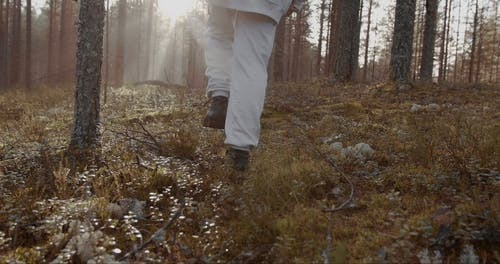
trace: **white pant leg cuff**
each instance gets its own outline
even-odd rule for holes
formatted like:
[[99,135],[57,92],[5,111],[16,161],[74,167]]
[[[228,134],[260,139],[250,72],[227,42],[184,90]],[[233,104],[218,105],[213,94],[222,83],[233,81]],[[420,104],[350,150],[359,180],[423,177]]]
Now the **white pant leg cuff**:
[[251,150],[251,148],[249,147],[241,147],[232,145],[228,145],[230,148],[243,151],[250,152]]
[[229,98],[229,93],[228,91],[220,90],[215,90],[217,91],[213,91],[209,93],[209,97],[211,98],[219,96],[223,96],[224,97]]

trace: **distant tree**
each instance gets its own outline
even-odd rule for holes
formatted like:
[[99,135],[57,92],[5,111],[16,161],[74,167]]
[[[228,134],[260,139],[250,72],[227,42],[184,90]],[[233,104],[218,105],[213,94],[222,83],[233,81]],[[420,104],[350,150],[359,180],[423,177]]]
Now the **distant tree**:
[[82,151],[95,149],[100,147],[98,126],[100,111],[100,95],[101,73],[103,54],[103,36],[105,9],[104,6],[104,0],[80,0],[80,7],[78,33],[78,44],[77,53],[76,76],[77,77],[75,98],[74,125],[69,149]]
[[47,57],[48,55],[47,70],[47,79],[49,83],[53,83],[52,82],[54,78],[55,70],[54,56],[56,54],[54,53],[55,49],[55,28],[56,6],[56,0],[49,0],[49,14],[48,37],[48,41],[47,45],[48,49]]
[[397,0],[396,5],[393,39],[391,53],[391,79],[400,83],[408,83],[410,76],[412,58],[414,25],[415,15],[415,8],[416,4],[415,0]]
[[326,0],[321,0],[320,7],[319,5],[320,12],[320,16],[319,20],[320,26],[318,41],[318,48],[317,59],[316,64],[317,62],[316,69],[316,74],[319,75],[321,74],[322,53],[323,52],[324,32],[325,14],[327,7]]
[[373,4],[374,6],[373,0],[369,0],[368,6],[367,21],[367,25],[365,41],[365,47],[364,45],[365,50],[364,55],[363,76],[363,81],[367,81],[368,65],[369,48],[370,44],[370,38],[372,14]]
[[6,60],[7,60],[5,55],[7,54],[5,50],[6,46],[6,42],[7,36],[4,35],[4,25],[9,22],[4,22],[4,18],[3,13],[4,13],[4,9],[6,10],[9,8],[4,8],[4,1],[0,0],[0,89],[4,88],[6,84],[5,82],[6,80],[5,72],[6,68]]
[[27,89],[31,89],[31,83],[32,73],[31,69],[32,59],[32,49],[31,51],[32,43],[32,7],[31,0],[27,0],[26,3],[26,35],[25,68],[25,80],[26,84],[25,85]]
[[127,0],[119,0],[118,5],[118,28],[116,44],[115,72],[115,76],[114,81],[116,85],[122,85],[124,77],[124,70],[125,42],[125,38],[127,19]]
[[360,0],[334,0],[332,8],[335,11],[331,14],[332,18],[330,33],[331,48],[330,63],[330,80],[337,82],[345,82],[352,81],[358,66],[359,32],[359,20]]
[[280,22],[277,27],[275,47],[274,53],[273,68],[273,77],[274,81],[278,81],[279,82],[284,81],[285,71],[285,51],[286,29],[285,27],[287,18],[283,18]]
[[11,58],[11,62],[9,67],[10,73],[9,81],[10,85],[14,85],[18,84],[20,80],[21,66],[21,61],[22,57],[21,52],[21,18],[22,10],[21,0],[14,0],[13,4],[12,21],[12,34],[11,53],[10,51]]
[[420,70],[420,79],[425,82],[432,81],[433,68],[434,64],[434,53],[436,33],[437,16],[438,4],[438,0],[426,0],[426,9],[423,46],[422,55],[421,65]]
[[474,66],[476,51],[477,39],[477,35],[479,19],[479,13],[478,15],[479,9],[479,4],[478,0],[476,0],[475,3],[475,8],[473,24],[472,41],[470,53],[469,69],[468,76],[468,82],[471,83],[473,82],[473,76]]

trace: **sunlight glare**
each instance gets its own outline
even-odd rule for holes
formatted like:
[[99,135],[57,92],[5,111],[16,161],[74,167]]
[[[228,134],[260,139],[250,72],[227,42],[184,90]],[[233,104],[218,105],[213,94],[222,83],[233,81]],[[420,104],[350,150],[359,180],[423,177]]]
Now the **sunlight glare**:
[[159,10],[162,15],[171,19],[175,21],[176,20],[180,17],[184,16],[185,15],[190,11],[194,9],[196,0],[159,0],[158,5],[159,3]]

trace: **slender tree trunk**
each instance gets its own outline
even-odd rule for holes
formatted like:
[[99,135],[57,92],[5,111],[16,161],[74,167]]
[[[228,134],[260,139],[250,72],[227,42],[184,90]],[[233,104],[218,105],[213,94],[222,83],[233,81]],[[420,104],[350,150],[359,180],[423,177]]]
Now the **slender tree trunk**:
[[116,44],[115,70],[115,76],[114,81],[115,85],[121,86],[123,84],[124,74],[124,53],[125,49],[124,47],[125,41],[125,37],[127,18],[127,0],[119,0],[118,5],[118,28]]
[[483,17],[484,7],[483,9],[482,7],[481,12],[479,19],[479,30],[478,34],[479,34],[478,38],[479,38],[478,42],[477,55],[476,76],[475,80],[476,84],[481,82],[481,71],[482,59],[483,39]]
[[9,13],[10,7],[9,0],[6,0],[5,9],[5,24],[4,29],[5,27],[3,42],[2,59],[3,57],[4,65],[2,75],[2,80],[4,80],[4,87],[9,88],[10,88],[9,68],[10,64],[10,60],[9,56],[10,50],[9,41],[10,37],[9,32],[9,27],[10,11]]
[[439,65],[439,74],[438,78],[440,83],[444,81],[445,80],[444,73],[444,61],[445,51],[446,35],[447,29],[446,31],[447,25],[448,9],[448,5],[450,0],[445,0],[444,15],[443,22],[443,26],[441,31],[440,40],[440,44]]
[[391,53],[391,62],[390,66],[391,70],[391,79],[400,83],[408,83],[410,77],[412,57],[413,42],[415,14],[415,8],[416,4],[415,0],[397,0],[396,5],[395,22],[394,26],[393,41]]
[[10,71],[10,83],[13,85],[17,85],[20,77],[21,57],[20,50],[21,52],[21,5],[20,0],[15,0],[13,3],[12,21],[13,19],[12,28],[12,42],[11,65],[9,69]]
[[471,49],[470,54],[469,70],[468,77],[468,82],[471,83],[473,82],[473,76],[474,66],[477,41],[477,35],[478,19],[479,5],[478,0],[476,0],[475,5],[475,9],[473,25],[473,32]]
[[368,64],[369,51],[370,41],[371,21],[372,15],[373,0],[369,0],[369,5],[367,17],[367,29],[365,41],[365,50],[364,57],[363,76],[363,81],[367,82]]
[[420,77],[421,81],[428,82],[432,81],[433,70],[434,62],[434,53],[436,33],[437,20],[438,0],[426,0],[426,11],[425,20],[424,35],[421,65],[420,70]]
[[[461,1],[458,1],[459,7],[457,23],[456,30],[455,50],[455,60],[453,78],[453,82],[457,82],[458,63],[459,59],[458,53],[459,47],[459,41],[461,20],[461,16],[462,8],[461,10],[462,5]],[[463,64],[463,60],[461,63]]]
[[31,0],[27,0],[26,3],[26,46],[25,67],[25,77],[26,83],[25,85],[27,89],[31,89],[32,84],[31,83],[32,74],[31,72],[32,56],[31,58],[32,34],[32,10]]
[[413,60],[412,65],[413,63],[412,78],[414,80],[416,80],[418,72],[419,66],[421,63],[422,53],[421,55],[422,50],[423,36],[422,28],[424,28],[424,20],[425,14],[424,16],[425,8],[425,3],[423,0],[424,5],[419,5],[419,0],[417,0],[417,6],[416,11],[417,9],[416,29],[413,37],[417,39],[414,42],[414,53]]
[[152,37],[153,18],[154,16],[154,2],[153,0],[149,0],[148,11],[147,26],[146,31],[146,39],[145,44],[146,42],[146,47],[145,56],[146,60],[144,68],[144,72],[143,77],[144,75],[147,80],[149,74],[150,56]]
[[[489,81],[493,83],[493,77],[495,74],[495,81],[497,80],[496,76],[498,73],[498,58],[497,53],[498,48],[493,49],[493,57],[492,62],[493,64],[490,69],[489,77]],[[493,41],[494,45],[497,45],[497,30],[496,30],[498,26],[498,1],[496,1],[494,6],[495,10],[494,17],[494,22]],[[496,69],[496,71],[493,70]]]
[[56,7],[55,6],[55,0],[49,0],[49,22],[48,43],[48,52],[47,79],[49,84],[51,84],[53,80],[54,68],[54,35],[55,11]]
[[323,42],[324,24],[325,14],[326,4],[326,0],[322,0],[321,3],[320,8],[321,12],[320,17],[320,28],[318,42],[318,52],[316,64],[316,75],[320,75],[321,74],[322,54]]
[[332,58],[333,63],[331,67],[330,80],[334,82],[348,82],[354,80],[354,75],[357,69],[358,65],[359,39],[359,18],[360,0],[336,0],[334,3],[335,14],[332,23],[333,33],[330,34],[333,36],[332,51],[333,49]]
[[277,27],[275,49],[275,54],[274,65],[273,70],[274,80],[278,82],[282,82],[284,80],[285,50],[285,37],[286,30],[285,26],[286,22],[286,18],[283,18],[280,22]]
[[299,64],[301,60],[302,52],[302,23],[303,15],[302,17],[303,10],[301,10],[301,11],[297,13],[296,22],[295,20],[294,44],[293,48],[294,52],[292,62],[292,80],[296,81],[300,79],[300,69]]
[[136,64],[137,70],[136,68],[137,80],[135,81],[142,81],[141,73],[142,65],[142,58],[141,54],[142,48],[142,30],[143,6],[143,2],[142,0],[138,0],[138,8],[137,6],[138,12],[138,23],[137,30],[138,28],[137,35],[137,47],[136,56],[137,60]]
[[103,52],[103,34],[105,10],[104,5],[104,0],[80,0],[80,8],[78,34],[78,44],[77,55],[76,76],[77,80],[75,98],[74,126],[70,145],[70,149],[83,150],[93,150],[100,146],[98,128],[100,109],[100,94],[101,72]]
[[449,50],[450,35],[451,19],[451,14],[452,4],[453,0],[450,0],[448,6],[448,17],[446,29],[445,46],[444,60],[443,65],[443,72],[444,80],[447,80],[448,70]]
[[5,84],[5,75],[4,77],[5,65],[4,50],[4,22],[3,16],[4,10],[4,1],[0,0],[0,89],[4,88]]
[[106,5],[105,26],[105,72],[104,93],[104,104],[107,104],[108,94],[109,74],[109,47],[110,43],[109,34],[109,28],[110,19],[109,21],[110,9],[110,1],[106,0]]
[[329,24],[328,37],[328,50],[326,61],[326,70],[327,74],[332,74],[330,73],[334,70],[332,69],[333,63],[334,45],[335,27],[334,22],[337,11],[335,8],[335,0],[332,0],[330,4]]

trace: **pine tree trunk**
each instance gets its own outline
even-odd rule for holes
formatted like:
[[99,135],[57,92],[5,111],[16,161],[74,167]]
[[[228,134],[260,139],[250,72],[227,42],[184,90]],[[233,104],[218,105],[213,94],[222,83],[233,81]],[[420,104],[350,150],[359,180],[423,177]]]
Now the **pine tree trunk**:
[[478,51],[477,57],[476,74],[475,81],[476,83],[480,83],[481,81],[481,71],[482,59],[483,39],[483,14],[484,8],[481,9],[481,14],[479,20],[479,33],[478,31],[479,37],[477,52]]
[[277,27],[276,35],[275,52],[274,65],[273,70],[274,80],[278,82],[282,82],[284,80],[285,50],[285,35],[286,31],[285,26],[286,22],[286,18],[283,18],[280,22]]
[[125,37],[127,18],[127,0],[119,0],[118,5],[118,28],[116,44],[115,70],[115,76],[114,81],[115,85],[121,86],[123,84],[124,74],[124,59],[125,53],[124,55],[125,47],[124,48],[125,41]]
[[21,58],[21,9],[21,0],[16,0],[12,3],[14,4],[12,18],[13,21],[12,26],[12,56],[11,60],[12,62],[10,68],[9,67],[10,73],[10,83],[13,85],[17,85],[20,80]]
[[371,24],[372,12],[373,0],[369,0],[369,7],[367,16],[367,29],[365,41],[365,51],[364,56],[363,75],[363,81],[367,82],[368,64],[369,49],[370,43],[370,36]]
[[473,78],[474,66],[477,41],[477,33],[479,4],[478,5],[478,0],[476,0],[475,5],[475,9],[473,25],[473,30],[472,43],[470,53],[469,69],[468,78],[468,82],[471,83],[473,82]]
[[53,76],[55,72],[54,67],[54,35],[55,11],[56,7],[55,6],[55,0],[49,0],[49,16],[48,49],[48,55],[47,76],[47,80],[49,84],[51,84],[53,80]]
[[411,70],[412,55],[413,47],[414,19],[415,21],[415,8],[416,4],[415,0],[397,0],[396,6],[395,21],[393,37],[393,42],[391,52],[391,60],[390,64],[391,72],[391,79],[394,81],[405,84],[409,81]]
[[451,19],[451,12],[452,4],[453,0],[451,0],[449,1],[448,10],[448,16],[446,30],[445,44],[445,48],[443,64],[443,74],[444,80],[447,80],[448,70],[449,50],[450,35]]
[[322,0],[321,3],[320,10],[321,8],[320,21],[320,28],[318,42],[318,51],[316,65],[316,75],[320,75],[321,73],[322,53],[323,44],[324,24],[325,14],[326,4],[326,0]]
[[438,4],[438,0],[426,0],[426,13],[425,18],[424,37],[423,44],[422,57],[420,71],[420,77],[421,81],[428,82],[432,81],[433,74],[434,58],[434,52],[436,35],[437,17]]
[[4,74],[5,68],[5,63],[4,52],[4,21],[3,17],[4,9],[4,1],[0,0],[0,89],[3,89],[5,86],[5,78]]
[[444,73],[444,62],[445,50],[446,36],[447,26],[448,8],[449,0],[445,0],[444,15],[443,22],[443,26],[441,32],[440,46],[439,63],[439,73],[438,78],[440,83],[445,80]]
[[303,17],[302,16],[303,10],[299,12],[298,11],[295,23],[294,42],[293,50],[294,50],[293,54],[292,65],[292,80],[295,81],[300,80],[300,67],[299,65],[301,60],[302,52],[302,21]]
[[146,58],[143,75],[147,80],[149,73],[150,57],[152,38],[153,18],[154,16],[154,2],[153,0],[149,0],[148,13],[146,33],[146,39],[145,43],[146,47],[145,54],[145,60]]
[[5,26],[3,42],[2,57],[2,62],[4,62],[3,72],[2,73],[3,87],[8,88],[10,88],[9,71],[9,69],[8,71],[10,65],[9,56],[10,49],[9,44],[10,35],[9,34],[9,15],[10,5],[9,0],[6,0],[5,9]]
[[[460,29],[461,21],[462,5],[461,1],[458,2],[459,6],[458,17],[457,21],[456,32],[455,51],[454,74],[453,72],[453,82],[455,82],[457,81],[457,77],[459,56],[458,57],[459,43]],[[461,63],[463,64],[463,60]]]
[[106,29],[105,30],[105,72],[104,91],[104,104],[107,104],[108,97],[108,93],[109,75],[109,51],[110,51],[109,47],[110,43],[109,34],[110,22],[109,18],[110,12],[110,0],[106,0],[106,6],[105,25]]
[[31,55],[32,37],[32,10],[31,0],[27,0],[26,3],[26,46],[25,67],[25,73],[26,89],[31,89],[31,82],[32,74],[31,67],[32,59]]
[[359,37],[359,18],[360,0],[336,0],[334,3],[335,14],[332,24],[333,31],[330,36],[333,36],[332,60],[330,80],[333,82],[348,82],[354,80],[354,75],[357,69],[358,65]]
[[70,149],[85,150],[94,149],[100,146],[99,141],[99,133],[98,128],[100,109],[100,94],[101,72],[103,53],[103,34],[105,10],[104,7],[104,0],[80,0],[80,8],[78,32],[76,75],[77,80],[76,85],[75,101],[74,122],[73,132],[71,138]]

